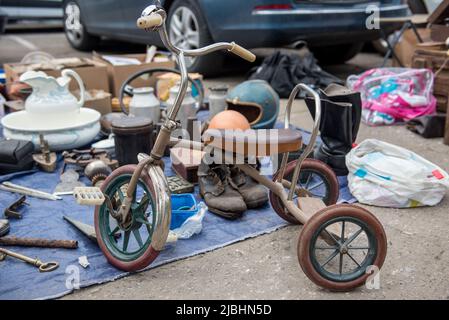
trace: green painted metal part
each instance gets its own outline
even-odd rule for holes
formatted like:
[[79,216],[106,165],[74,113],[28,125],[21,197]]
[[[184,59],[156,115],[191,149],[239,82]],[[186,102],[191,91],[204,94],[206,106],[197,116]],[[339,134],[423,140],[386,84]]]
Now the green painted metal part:
[[[111,221],[115,221],[109,213],[109,210],[105,204],[101,206],[99,214],[100,235],[110,253],[116,258],[125,262],[133,261],[142,256],[151,244],[153,230],[152,226],[155,225],[155,214],[151,214],[152,222],[148,222],[148,213],[146,212],[149,207],[155,212],[154,201],[148,188],[142,180],[138,180],[138,184],[131,207],[131,214],[132,220],[129,226],[125,228],[117,226],[111,231]],[[121,189],[124,185],[128,184],[131,179],[131,174],[125,174],[119,176],[110,182],[106,187],[104,193],[112,199],[118,195],[119,201],[123,201],[125,194]],[[131,235],[139,246],[136,250],[130,251],[129,246]],[[137,201],[136,193],[142,188],[144,194],[141,199]],[[148,234],[147,240],[143,240],[140,231],[144,228]],[[123,233],[122,237],[121,246],[115,235],[119,232]]]
[[[341,216],[330,220],[325,223],[315,230],[311,240],[309,254],[314,268],[320,275],[329,280],[337,282],[347,282],[352,281],[364,275],[368,267],[373,264],[377,255],[377,245],[375,233],[364,221],[353,217],[345,216]],[[348,253],[342,253],[340,249],[344,246],[350,250],[358,250],[361,248],[356,248],[352,249],[349,245],[357,237],[356,233],[360,234],[363,232],[366,234],[368,241],[367,253],[364,259],[355,269],[348,273],[341,273],[341,264],[340,265],[340,272],[338,273],[331,272],[325,269],[323,265],[340,255],[340,259]],[[334,250],[329,256],[326,262],[322,264],[318,261],[316,254],[316,250],[323,249],[316,246],[318,240],[323,231],[335,241],[335,246],[327,248]],[[352,223],[360,227],[358,231],[348,239],[343,239],[346,241],[341,241],[342,237],[337,239],[324,229],[335,223],[342,223],[342,236],[344,233],[344,224],[348,223]]]

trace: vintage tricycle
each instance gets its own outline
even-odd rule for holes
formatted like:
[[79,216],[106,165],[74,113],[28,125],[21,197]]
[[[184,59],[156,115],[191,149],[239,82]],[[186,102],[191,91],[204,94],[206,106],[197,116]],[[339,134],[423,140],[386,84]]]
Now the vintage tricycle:
[[[103,184],[101,190],[103,197],[96,201],[81,192],[76,194],[80,203],[96,205],[95,214],[95,228],[99,245],[109,262],[117,268],[127,271],[137,271],[150,265],[164,247],[168,237],[171,218],[171,198],[167,180],[164,174],[162,158],[167,145],[185,146],[195,149],[211,148],[217,152],[225,154],[228,160],[239,154],[245,158],[283,154],[279,169],[272,180],[262,175],[253,166],[246,163],[236,164],[242,171],[270,190],[270,201],[275,212],[281,217],[291,223],[303,225],[298,242],[297,253],[300,265],[307,276],[318,285],[331,290],[344,291],[363,285],[374,268],[380,269],[386,257],[387,243],[385,232],[380,222],[369,212],[361,207],[343,204],[336,205],[339,192],[337,177],[327,165],[316,160],[307,158],[314,147],[318,135],[321,112],[321,102],[317,93],[304,84],[297,85],[291,94],[286,108],[284,128],[260,131],[256,130],[222,132],[222,130],[206,131],[207,140],[203,143],[171,138],[171,134],[179,127],[179,122],[175,120],[186,92],[188,81],[185,57],[196,57],[220,50],[227,50],[251,62],[255,61],[255,55],[234,43],[218,43],[194,50],[182,50],[171,43],[165,27],[166,13],[163,8],[152,5],[145,9],[137,22],[139,28],[158,32],[164,44],[175,56],[181,73],[180,89],[174,104],[168,111],[166,120],[161,128],[150,155],[139,154],[139,164],[122,166],[114,171]],[[299,158],[288,164],[289,153],[298,151],[302,146],[302,137],[299,131],[290,127],[290,115],[293,102],[301,90],[308,94],[315,100],[314,125],[310,140]]]

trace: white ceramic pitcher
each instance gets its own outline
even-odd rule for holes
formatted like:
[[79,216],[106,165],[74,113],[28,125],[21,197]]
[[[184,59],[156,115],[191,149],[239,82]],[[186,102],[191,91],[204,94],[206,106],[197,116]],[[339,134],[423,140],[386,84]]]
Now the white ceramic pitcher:
[[[70,114],[76,114],[80,112],[80,108],[84,105],[85,89],[83,82],[78,74],[74,71],[70,69],[66,69],[61,72],[61,77],[57,78],[52,77],[41,71],[29,71],[25,73],[20,77],[20,81],[26,83],[32,87],[33,91],[31,95],[26,99],[25,106],[26,111],[34,116],[44,118],[50,115],[64,115],[63,119],[69,120]],[[80,91],[80,98],[79,100],[70,92],[68,87],[71,80],[72,76],[78,83]]]

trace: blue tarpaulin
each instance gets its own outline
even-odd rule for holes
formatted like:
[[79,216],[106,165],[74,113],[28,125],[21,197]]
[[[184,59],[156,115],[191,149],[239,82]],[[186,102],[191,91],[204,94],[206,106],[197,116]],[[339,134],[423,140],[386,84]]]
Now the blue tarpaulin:
[[[0,263],[0,299],[44,299],[60,297],[69,293],[78,288],[115,280],[128,274],[115,268],[108,263],[98,247],[62,219],[65,215],[93,226],[93,207],[78,206],[72,196],[64,196],[63,200],[57,201],[44,200],[28,197],[26,201],[30,204],[22,210],[23,220],[11,220],[11,229],[10,234],[19,237],[30,237],[52,239],[71,239],[79,241],[79,248],[74,250],[60,249],[25,248],[11,247],[10,249],[24,254],[30,257],[37,257],[44,261],[57,261],[61,265],[56,271],[48,273],[40,273],[37,268],[10,257]],[[187,240],[180,240],[174,245],[168,246],[150,266],[154,267],[209,251],[252,237],[271,232],[287,224],[275,214],[269,203],[260,209],[247,211],[242,218],[235,221],[226,220],[209,213],[204,218],[202,232]],[[46,173],[36,170],[0,177],[0,182],[6,181],[52,193],[59,181],[59,169],[54,173]],[[20,196],[6,192],[0,190],[0,213]],[[355,202],[347,187],[346,177],[340,177],[341,190],[340,201]],[[86,255],[91,265],[84,270],[78,263],[78,257]],[[174,175],[166,158],[166,174]],[[80,180],[88,183],[85,177]],[[196,188],[196,198],[199,190]]]

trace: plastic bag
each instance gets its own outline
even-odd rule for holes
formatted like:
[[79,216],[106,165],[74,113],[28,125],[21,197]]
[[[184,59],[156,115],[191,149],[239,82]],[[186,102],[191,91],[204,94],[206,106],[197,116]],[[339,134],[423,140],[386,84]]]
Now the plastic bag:
[[407,121],[428,114],[434,114],[436,111],[436,99],[433,95],[434,76],[431,70],[427,69],[391,68],[375,68],[367,71],[360,75],[353,75],[347,78],[347,83],[348,87],[361,93],[363,113],[362,120],[369,125],[388,125],[396,122]]
[[348,183],[351,192],[360,203],[384,207],[393,207],[400,208],[426,206],[433,206],[439,203],[445,195],[449,187],[449,175],[439,167],[407,149],[374,139],[369,139],[364,141],[347,155],[346,162],[349,170]]
[[198,212],[194,215],[190,217],[178,228],[171,231],[176,234],[178,239],[187,239],[195,234],[199,234],[202,230],[202,221],[207,211],[207,207],[203,201],[198,204]]

